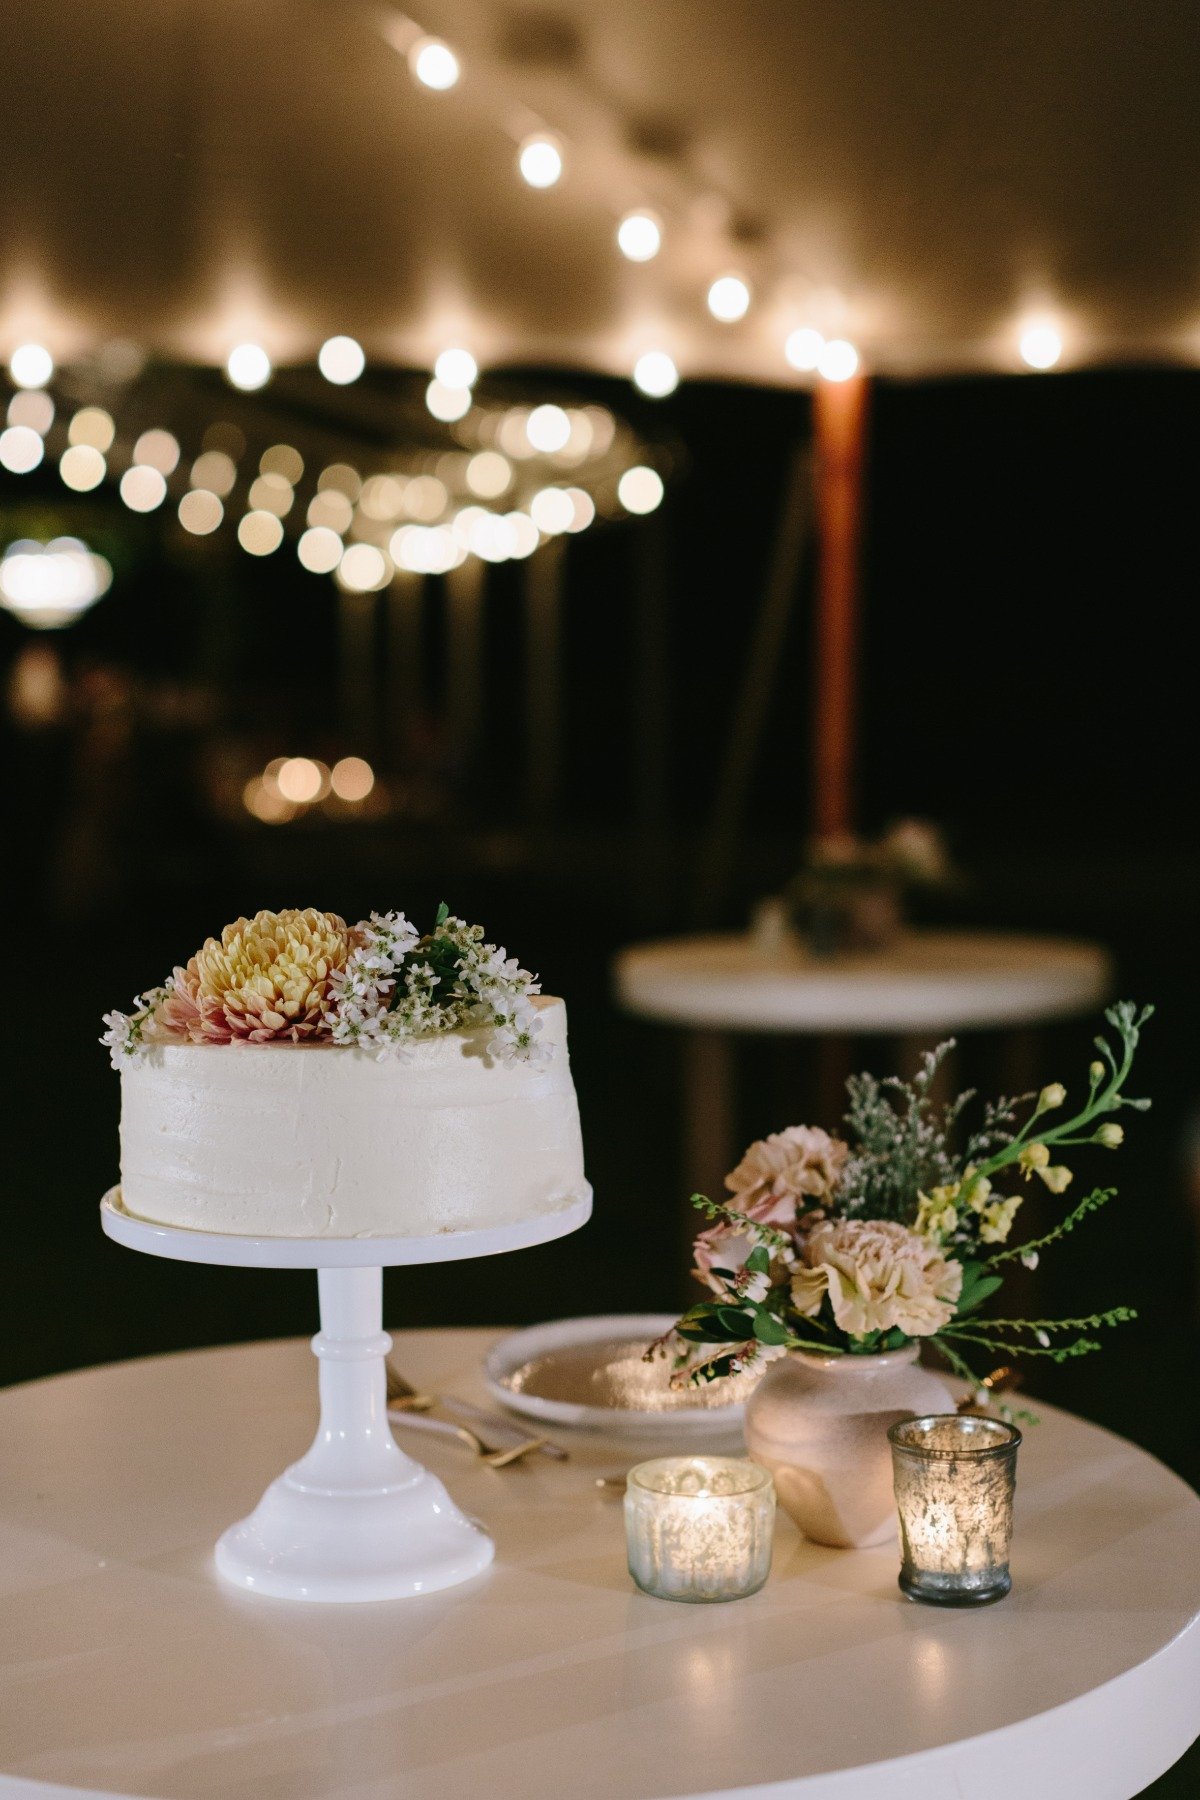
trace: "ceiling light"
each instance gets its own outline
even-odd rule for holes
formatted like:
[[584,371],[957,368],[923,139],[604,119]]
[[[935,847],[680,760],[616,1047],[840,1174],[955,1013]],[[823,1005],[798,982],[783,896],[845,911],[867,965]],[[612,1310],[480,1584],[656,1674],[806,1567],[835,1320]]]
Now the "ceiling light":
[[226,360],[226,373],[232,385],[244,391],[252,391],[263,387],[271,377],[272,365],[268,354],[260,345],[250,342],[237,345],[231,350]]
[[1040,371],[1048,370],[1059,362],[1063,349],[1062,337],[1055,328],[1047,324],[1028,326],[1020,336],[1019,349],[1022,359],[1028,367]]
[[859,365],[858,353],[853,345],[846,339],[834,339],[826,343],[820,353],[816,368],[824,380],[836,383],[848,380],[856,373]]
[[786,340],[784,350],[786,359],[793,368],[802,372],[812,372],[816,370],[825,347],[825,339],[820,332],[810,327],[801,327],[792,331]]
[[616,236],[619,249],[628,260],[639,263],[651,260],[658,254],[662,243],[662,228],[657,216],[648,210],[638,210],[626,214],[619,223]]
[[34,389],[44,387],[53,376],[55,364],[50,353],[42,344],[27,343],[15,348],[9,360],[9,371],[13,382],[17,387]]
[[318,353],[318,369],[327,381],[335,385],[347,385],[358,379],[365,367],[365,354],[356,340],[349,336],[339,335],[327,339],[322,345]]
[[447,44],[437,38],[423,37],[414,42],[408,52],[408,65],[413,76],[422,86],[440,92],[453,88],[460,79],[461,68],[457,57]]
[[649,351],[640,356],[634,366],[632,379],[636,387],[647,396],[658,398],[666,397],[678,387],[679,373],[671,357],[664,351]]
[[639,465],[628,470],[622,475],[618,484],[618,497],[625,510],[633,514],[642,515],[652,512],[660,505],[664,495],[664,484],[658,472],[647,466]]
[[476,359],[468,350],[461,348],[448,348],[440,353],[436,360],[433,373],[437,381],[444,387],[451,390],[471,389],[477,380],[479,371]]
[[528,138],[521,144],[518,157],[518,164],[521,175],[528,185],[537,189],[548,189],[558,182],[563,172],[563,157],[560,142],[549,133],[538,133]]
[[707,300],[708,308],[713,317],[723,322],[732,323],[744,317],[749,308],[751,299],[750,289],[744,279],[737,275],[729,274],[716,279],[708,289]]

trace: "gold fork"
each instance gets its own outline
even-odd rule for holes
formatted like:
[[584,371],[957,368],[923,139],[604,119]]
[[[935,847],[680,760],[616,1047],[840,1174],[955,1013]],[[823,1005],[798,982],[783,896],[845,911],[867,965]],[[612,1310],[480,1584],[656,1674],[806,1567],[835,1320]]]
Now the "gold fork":
[[[440,1420],[431,1422],[443,1427],[446,1435],[453,1434],[466,1444],[490,1467],[498,1469],[512,1465],[545,1446],[546,1440],[539,1437],[531,1437],[505,1447],[488,1444],[475,1430],[457,1421]],[[427,1415],[437,1403],[436,1396],[422,1395],[414,1390],[387,1359],[387,1401],[389,1409]]]

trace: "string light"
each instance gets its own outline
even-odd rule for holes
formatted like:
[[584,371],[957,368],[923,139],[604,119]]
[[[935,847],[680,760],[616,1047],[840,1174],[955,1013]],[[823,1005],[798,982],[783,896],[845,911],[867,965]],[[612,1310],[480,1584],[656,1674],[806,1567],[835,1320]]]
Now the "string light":
[[572,518],[567,528],[570,533],[577,533],[586,530],[594,521],[596,514],[596,505],[587,491],[577,487],[572,487],[565,490],[572,506]]
[[14,385],[20,388],[35,389],[44,387],[53,377],[55,365],[51,352],[40,344],[31,342],[20,345],[12,353],[9,360],[9,372]]
[[436,38],[422,37],[414,42],[408,52],[408,65],[413,76],[423,87],[440,92],[453,88],[460,79],[461,70],[458,58],[446,43]]
[[537,451],[544,454],[551,454],[565,447],[571,435],[571,423],[564,409],[554,404],[543,404],[534,408],[527,418],[525,429],[530,445]]
[[298,805],[309,804],[317,800],[326,781],[326,773],[316,761],[306,757],[292,757],[284,760],[274,775],[274,783],[280,795],[286,800]]
[[115,423],[108,412],[98,407],[86,407],[75,413],[68,426],[68,437],[71,445],[89,446],[104,454],[110,449],[115,437]]
[[727,323],[735,322],[744,317],[750,306],[751,296],[749,286],[743,278],[734,274],[727,274],[715,280],[708,289],[707,300],[708,311],[718,320]]
[[71,624],[109,589],[113,570],[105,558],[92,553],[81,540],[63,536],[45,543],[24,538],[11,543],[0,561],[0,603],[21,622],[36,629],[57,629]]
[[442,351],[435,361],[433,373],[436,380],[445,388],[451,390],[469,390],[474,386],[479,374],[477,361],[470,351],[460,347],[452,347]]
[[503,494],[512,483],[513,473],[511,465],[506,458],[497,451],[485,450],[472,457],[467,465],[465,476],[467,487],[480,498],[493,499]]
[[276,444],[267,449],[260,458],[259,469],[262,474],[277,476],[293,486],[300,481],[304,471],[304,460],[295,448],[286,444]]
[[55,414],[55,405],[50,395],[40,390],[20,390],[11,398],[7,410],[7,424],[14,426],[25,425],[44,437],[52,426]]
[[166,481],[161,472],[147,464],[133,464],[122,476],[119,489],[121,498],[131,511],[142,513],[151,512],[161,505],[166,496]]
[[626,214],[621,220],[617,228],[616,239],[620,251],[628,260],[639,263],[647,262],[658,255],[662,242],[662,227],[657,215],[648,210],[639,209]]
[[648,466],[640,465],[628,470],[622,475],[618,484],[618,497],[622,506],[631,514],[642,515],[652,512],[660,505],[664,496],[664,485],[658,472]]
[[398,517],[403,506],[405,483],[395,476],[381,474],[368,477],[363,486],[359,502],[360,510],[369,518],[379,521],[386,521]]
[[538,133],[526,138],[519,148],[518,165],[521,176],[530,187],[543,190],[555,186],[562,175],[564,166],[562,148],[559,140],[549,133]]
[[83,444],[72,444],[64,451],[59,462],[59,475],[66,486],[77,492],[87,492],[96,488],[104,480],[107,470],[105,458],[94,446]]
[[44,446],[40,434],[29,426],[17,425],[0,432],[0,466],[15,474],[25,474],[33,471],[43,460]]
[[247,512],[240,520],[237,533],[239,543],[248,554],[265,557],[277,550],[283,539],[283,525],[275,514],[262,510]]
[[164,476],[172,475],[180,460],[180,446],[174,436],[166,430],[153,429],[142,433],[135,443],[133,457],[134,463],[145,464],[157,470]]
[[235,485],[237,477],[236,465],[230,456],[219,450],[205,450],[191,466],[190,479],[193,486],[208,489],[220,496],[226,497]]
[[426,407],[432,416],[442,422],[451,423],[463,418],[471,408],[472,398],[469,387],[451,388],[435,377],[427,386],[425,396]]
[[801,327],[792,331],[785,342],[784,351],[786,359],[793,368],[801,372],[812,372],[817,370],[826,342],[820,331],[810,327]]
[[181,525],[192,535],[205,536],[216,530],[222,522],[224,515],[224,508],[221,500],[215,492],[197,487],[182,497],[178,509],[178,517]]
[[336,531],[327,526],[318,525],[310,528],[301,535],[297,545],[297,555],[302,566],[312,573],[327,574],[336,569],[342,557],[344,548],[343,541]]
[[387,558],[377,546],[367,543],[359,543],[350,546],[344,551],[337,569],[337,577],[340,584],[350,592],[365,592],[377,590],[387,584],[391,571]]
[[361,476],[353,466],[345,463],[333,463],[325,467],[318,478],[317,484],[318,492],[335,491],[343,495],[352,503],[358,499],[362,486]]
[[449,497],[446,485],[435,476],[422,475],[414,478],[407,486],[404,498],[404,510],[411,519],[431,523],[440,518],[448,505]]
[[375,775],[368,761],[358,756],[348,756],[340,759],[334,764],[330,778],[333,793],[340,799],[351,804],[360,803],[368,797],[375,784]]
[[634,384],[642,393],[654,398],[663,398],[671,394],[678,386],[679,376],[675,363],[665,351],[656,350],[647,352],[640,356],[635,363],[632,377]]
[[836,383],[848,380],[856,373],[859,365],[858,353],[853,345],[846,339],[832,339],[823,346],[817,362],[817,370],[823,379]]
[[1060,334],[1053,326],[1044,323],[1027,326],[1020,335],[1019,350],[1022,359],[1028,367],[1040,371],[1044,371],[1054,367],[1060,360],[1063,349],[1063,342]]
[[569,493],[562,488],[548,487],[535,494],[530,504],[530,513],[539,530],[549,535],[556,535],[570,530],[575,516],[574,504]]
[[507,513],[505,517],[512,535],[511,557],[523,560],[539,547],[540,534],[532,519],[527,513],[518,510]]
[[229,353],[226,363],[226,374],[231,384],[240,390],[254,391],[264,386],[272,375],[272,365],[267,352],[259,344],[249,342],[236,345]]
[[339,335],[327,339],[322,345],[318,353],[318,369],[326,380],[335,385],[349,385],[360,377],[365,367],[365,354],[356,340],[349,336]]

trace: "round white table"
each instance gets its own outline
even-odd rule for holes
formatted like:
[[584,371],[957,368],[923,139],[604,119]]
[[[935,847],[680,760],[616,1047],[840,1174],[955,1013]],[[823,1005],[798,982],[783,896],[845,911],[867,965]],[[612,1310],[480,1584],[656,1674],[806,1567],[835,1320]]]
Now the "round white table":
[[[918,1053],[941,1037],[968,1030],[1027,1027],[1099,1008],[1111,992],[1112,961],[1101,945],[1011,933],[911,930],[886,949],[818,959],[790,934],[768,942],[750,933],[695,936],[634,945],[619,953],[613,966],[617,998],[628,1012],[687,1028],[684,1080],[685,1181],[689,1192],[717,1190],[736,1147],[729,1033],[803,1034],[845,1039],[853,1034],[884,1034],[910,1039],[902,1058],[910,1074]],[[817,1107],[840,1114],[845,1067],[829,1068]],[[696,1222],[690,1215],[685,1222],[689,1242]]]
[[[1178,1757],[1200,1728],[1200,1500],[1179,1480],[1134,1446],[1049,1407],[1020,1450],[1013,1595],[980,1614],[921,1608],[900,1597],[894,1548],[845,1553],[809,1545],[782,1519],[771,1580],[758,1596],[726,1605],[687,1607],[637,1593],[625,1572],[621,1509],[593,1481],[635,1459],[615,1441],[570,1441],[571,1459],[490,1471],[456,1445],[422,1434],[418,1451],[496,1537],[496,1564],[477,1580],[427,1597],[359,1606],[324,1606],[260,1598],[223,1585],[213,1570],[213,1542],[312,1435],[315,1407],[308,1344],[283,1342],[190,1353],[88,1370],[0,1393],[0,1796],[38,1800],[71,1794],[215,1800],[656,1800],[669,1796],[781,1796],[822,1800],[1128,1800]],[[483,1398],[478,1366],[494,1331],[404,1333],[397,1341],[398,1364],[421,1387]]]
[[1110,987],[1112,963],[1103,948],[1095,944],[1020,934],[913,930],[884,950],[817,959],[796,939],[765,946],[751,934],[722,934],[674,939],[632,946],[619,954],[615,963],[616,992],[629,1011],[668,1022],[733,1031],[816,1033],[878,1033],[909,1035],[1025,1025],[1078,1014],[1102,1003]]

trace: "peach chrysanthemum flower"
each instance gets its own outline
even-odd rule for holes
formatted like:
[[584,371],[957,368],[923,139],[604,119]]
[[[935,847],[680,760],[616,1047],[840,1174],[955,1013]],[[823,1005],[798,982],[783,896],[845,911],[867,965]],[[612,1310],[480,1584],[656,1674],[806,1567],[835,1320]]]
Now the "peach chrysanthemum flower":
[[312,909],[287,909],[280,912],[261,911],[249,920],[242,918],[227,926],[218,940],[210,937],[184,968],[175,970],[171,990],[156,1014],[154,1035],[202,1043],[287,1040],[298,1042],[330,1035],[322,1020],[329,1004],[331,978],[345,966],[351,936],[342,918]]

